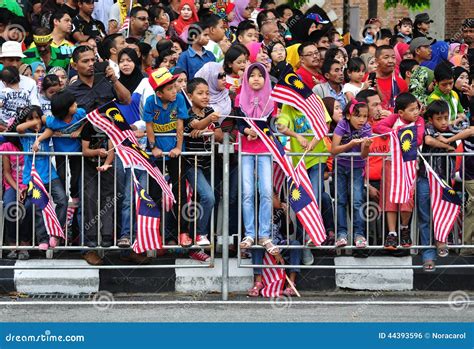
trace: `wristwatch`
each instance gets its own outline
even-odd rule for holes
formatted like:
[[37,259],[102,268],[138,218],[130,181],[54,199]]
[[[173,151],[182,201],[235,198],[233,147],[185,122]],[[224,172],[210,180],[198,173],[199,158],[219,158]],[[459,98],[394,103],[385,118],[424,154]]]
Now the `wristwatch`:
[[152,151],[156,146],[155,142],[149,142],[150,148]]

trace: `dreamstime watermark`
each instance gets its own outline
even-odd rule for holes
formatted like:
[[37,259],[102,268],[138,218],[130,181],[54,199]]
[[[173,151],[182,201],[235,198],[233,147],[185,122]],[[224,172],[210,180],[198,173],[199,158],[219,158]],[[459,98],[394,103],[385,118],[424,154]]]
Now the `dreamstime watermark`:
[[86,223],[84,225],[84,230],[86,230],[90,229],[98,223],[99,217],[101,217],[105,215],[108,211],[109,210],[113,208],[117,201],[121,198],[123,194],[121,193],[117,193],[117,195],[111,200],[107,201],[107,202],[97,215],[92,219]]
[[196,24],[191,24],[188,29],[187,36],[186,40],[187,44],[192,45],[203,32],[203,30],[201,26],[195,23]]
[[381,209],[379,205],[375,202],[371,201],[365,203],[361,206],[359,210],[359,214],[364,221],[368,222],[372,222],[376,220],[380,217]]
[[199,203],[195,202],[188,202],[182,207],[181,214],[184,220],[188,222],[193,222],[202,218],[204,214],[204,208]]
[[367,309],[369,305],[373,302],[379,297],[383,296],[384,292],[381,290],[376,290],[376,291],[372,293],[370,297],[360,306],[354,311],[350,314],[353,319],[359,317],[361,313],[362,313]]
[[113,295],[111,292],[107,291],[100,291],[96,293],[95,293],[92,300],[94,308],[95,308],[100,311],[105,311],[112,308],[115,300]]
[[7,205],[6,205],[4,213],[5,219],[10,222],[14,222],[21,221],[25,218],[26,214],[26,209],[24,205],[20,202],[13,202]]
[[3,33],[3,37],[6,41],[10,41],[23,42],[26,37],[26,31],[24,27],[18,24],[9,24],[5,29]]
[[278,297],[274,297],[270,298],[270,304],[272,308],[272,309],[279,310],[287,310],[292,306],[293,302],[292,296],[282,295]]
[[45,330],[44,333],[36,335],[24,334],[18,334],[10,333],[5,336],[5,342],[16,342],[20,343],[24,342],[28,343],[29,342],[40,342],[38,343],[45,342],[85,342],[85,335],[53,335],[50,330]]
[[470,302],[470,298],[468,294],[466,292],[459,290],[451,292],[448,298],[450,308],[455,311],[459,311],[466,310],[469,306]]

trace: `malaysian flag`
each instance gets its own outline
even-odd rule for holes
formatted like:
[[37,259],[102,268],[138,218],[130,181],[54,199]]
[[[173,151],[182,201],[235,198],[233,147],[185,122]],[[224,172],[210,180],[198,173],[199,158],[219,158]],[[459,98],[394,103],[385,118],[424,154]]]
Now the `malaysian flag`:
[[[261,291],[261,296],[270,298],[274,297],[279,297],[282,295],[282,291],[285,284],[286,275],[283,268],[263,268],[262,276],[264,287]],[[274,257],[267,253],[264,254],[263,263],[265,265],[278,265]]]
[[32,163],[31,172],[31,178],[28,191],[31,196],[32,203],[38,207],[42,212],[42,214],[47,233],[51,236],[65,238],[64,233],[58,219],[55,211],[51,203],[50,197],[35,167],[35,163]]
[[455,190],[441,180],[428,163],[424,160],[429,182],[430,192],[431,199],[430,197],[432,211],[434,235],[436,240],[445,243],[449,234],[452,230],[455,223],[459,215],[462,202]]
[[256,122],[252,119],[244,118],[244,119],[256,132],[261,140],[272,154],[273,156],[273,160],[281,167],[285,174],[285,175],[293,178],[297,178],[295,170],[291,161],[286,154],[283,145],[279,141],[273,134],[269,127],[262,127],[262,121]]
[[144,167],[150,176],[154,178],[162,189],[164,195],[170,198],[175,202],[175,199],[169,184],[166,180],[158,167],[151,158],[149,154],[141,149],[137,143],[133,143],[127,139],[123,141],[123,144],[119,144],[116,149],[124,165],[133,167],[139,165]]
[[142,253],[149,250],[156,250],[162,248],[162,242],[160,232],[160,211],[157,204],[156,204],[141,186],[135,177],[134,178],[136,201],[137,223],[137,232],[135,241],[132,247],[134,252],[138,253]]
[[274,189],[277,194],[280,194],[286,179],[285,173],[282,169],[278,164],[279,163],[274,162],[273,167],[273,185]]
[[328,132],[328,126],[326,120],[326,110],[323,103],[319,97],[315,95],[309,87],[304,84],[297,74],[289,67],[287,71],[274,87],[271,95],[276,102],[278,102],[289,105],[301,111],[307,118],[316,138],[321,140]]
[[147,153],[140,148],[134,132],[122,114],[117,104],[113,101],[98,108],[87,115],[88,120],[94,125],[104,131],[111,140],[115,147],[119,156],[123,163],[124,167],[134,167],[141,166],[146,169],[149,174],[154,178],[163,190],[164,195],[168,196],[174,200],[174,196],[172,192],[158,167],[155,164]]
[[119,106],[113,101],[112,101],[104,105],[87,114],[87,119],[95,126],[104,131],[111,140],[115,148],[127,138],[133,143],[138,143],[134,132],[120,111]]
[[129,30],[130,21],[130,17],[128,16],[127,16],[118,31],[121,32],[125,32]]
[[299,176],[300,185],[296,184],[293,178],[288,178],[289,186],[289,191],[288,195],[289,199],[289,203],[291,207],[315,246],[320,246],[322,242],[326,240],[326,235],[322,216],[317,201],[312,190],[312,186],[305,167],[304,161],[300,161],[296,168],[297,175]]
[[390,143],[392,153],[391,170],[391,174],[390,201],[394,203],[405,203],[409,201],[413,191],[416,177],[417,153],[417,126],[410,126],[390,133],[391,142]]

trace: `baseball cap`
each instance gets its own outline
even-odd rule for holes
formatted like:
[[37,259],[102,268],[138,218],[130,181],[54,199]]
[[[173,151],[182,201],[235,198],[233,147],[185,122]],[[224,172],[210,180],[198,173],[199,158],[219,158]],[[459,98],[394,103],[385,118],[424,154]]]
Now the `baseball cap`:
[[148,78],[150,84],[155,91],[160,87],[166,84],[175,80],[179,77],[179,74],[173,75],[167,68],[161,67],[163,68],[159,68],[156,70],[152,71]]
[[416,49],[423,46],[428,46],[432,45],[435,41],[434,39],[430,39],[425,37],[417,37],[410,42],[410,44],[409,48],[411,53],[415,53]]
[[306,18],[314,20],[317,24],[326,24],[330,22],[328,20],[324,20],[321,15],[315,13],[311,13],[307,15],[306,14]]

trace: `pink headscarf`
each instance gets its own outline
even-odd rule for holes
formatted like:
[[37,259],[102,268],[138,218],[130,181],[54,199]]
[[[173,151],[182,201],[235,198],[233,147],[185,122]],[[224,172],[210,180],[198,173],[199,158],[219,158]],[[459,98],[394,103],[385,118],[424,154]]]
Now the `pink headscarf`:
[[246,19],[242,16],[245,10],[247,6],[248,7],[250,0],[236,0],[233,2],[235,6],[234,11],[235,15],[233,20],[234,21],[230,22],[230,26],[236,27],[238,26],[240,22],[244,21]]
[[403,59],[404,54],[409,50],[409,44],[404,43],[402,42],[398,42],[394,47],[396,62],[396,64],[398,67]]
[[[243,80],[240,93],[238,97],[237,106],[239,107],[246,117],[253,118],[259,118],[264,119],[270,115],[274,109],[274,102],[271,96],[271,91],[272,91],[269,74],[264,65],[260,63],[253,63],[245,69],[243,76]],[[252,72],[256,67],[264,77],[264,86],[258,91],[253,90],[249,85],[249,78]]]
[[257,59],[257,56],[262,46],[262,43],[260,42],[251,42],[245,45],[249,51],[249,62],[251,63],[255,63]]

